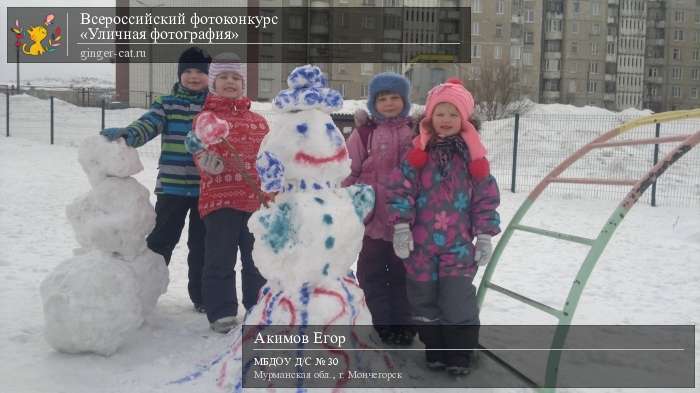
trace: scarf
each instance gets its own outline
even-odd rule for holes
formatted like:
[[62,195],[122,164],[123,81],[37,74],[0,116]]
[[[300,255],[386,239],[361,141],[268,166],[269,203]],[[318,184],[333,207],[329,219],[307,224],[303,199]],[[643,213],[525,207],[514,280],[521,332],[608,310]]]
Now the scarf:
[[440,175],[444,178],[447,174],[447,169],[449,164],[452,159],[454,154],[459,154],[463,159],[465,163],[469,163],[469,155],[467,146],[462,137],[458,134],[442,138],[440,137],[433,137],[429,142],[427,148],[432,159],[437,163]]

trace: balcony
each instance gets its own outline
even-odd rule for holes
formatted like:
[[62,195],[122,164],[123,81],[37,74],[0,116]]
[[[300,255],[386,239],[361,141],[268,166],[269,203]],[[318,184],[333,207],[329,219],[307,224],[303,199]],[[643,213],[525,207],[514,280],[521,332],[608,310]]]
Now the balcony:
[[607,35],[606,40],[606,42],[616,42],[616,37],[611,35]]
[[665,39],[661,38],[657,38],[657,39],[650,40],[652,44],[652,45],[659,46],[665,46]]
[[615,101],[615,94],[613,93],[606,93],[605,95],[604,93],[603,100],[606,101]]
[[543,79],[560,79],[561,77],[561,72],[559,71],[544,71],[543,74]]
[[453,20],[461,20],[462,18],[462,14],[461,16],[460,11],[451,10],[447,12],[447,18]]
[[665,59],[662,57],[658,57],[660,58],[646,58],[645,61],[645,65],[651,65],[649,66],[658,65],[665,65]]
[[658,20],[656,21],[655,22],[655,27],[658,28],[664,29],[665,27],[665,20]]
[[617,61],[617,56],[614,54],[606,54],[605,61],[606,59],[606,62],[616,63]]
[[663,77],[658,76],[654,77],[647,76],[645,79],[646,82],[656,84],[663,84]]
[[608,16],[607,21],[608,24],[615,24],[616,22],[614,17],[610,16]]
[[545,18],[548,20],[562,20],[564,17],[563,13],[557,12],[547,12]]
[[512,15],[511,19],[511,23],[514,24],[523,24],[523,19],[522,15]]
[[545,39],[550,40],[559,40],[563,39],[563,33],[558,31],[547,31],[549,32],[545,32]]
[[512,45],[513,44],[521,44],[522,42],[522,38],[520,37],[512,37],[510,41]]
[[545,52],[544,53],[544,59],[561,59],[562,55],[563,54],[559,51],[547,51]]
[[616,81],[616,76],[612,74],[605,74],[604,80],[607,81]]

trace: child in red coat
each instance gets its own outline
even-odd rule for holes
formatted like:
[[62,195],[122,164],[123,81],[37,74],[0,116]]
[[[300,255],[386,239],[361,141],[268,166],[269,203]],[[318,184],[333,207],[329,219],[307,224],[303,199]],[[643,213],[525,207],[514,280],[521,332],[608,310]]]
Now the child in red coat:
[[[255,167],[255,162],[259,146],[269,129],[266,121],[260,114],[250,111],[251,101],[244,94],[243,66],[234,54],[221,54],[212,61],[209,72],[209,93],[202,112],[193,122],[194,131],[189,134],[186,142],[187,150],[193,153],[201,175],[199,211],[205,225],[205,252],[202,282],[203,299],[211,329],[225,334],[237,324],[236,318],[238,305],[234,269],[239,248],[241,253],[243,304],[247,310],[256,304],[258,292],[265,282],[255,265],[252,256],[254,238],[248,228],[247,222],[252,213],[260,207],[259,192],[260,186]],[[228,132],[224,140],[205,146],[198,137],[207,132],[201,128],[212,126],[212,121],[218,124],[224,124]]]

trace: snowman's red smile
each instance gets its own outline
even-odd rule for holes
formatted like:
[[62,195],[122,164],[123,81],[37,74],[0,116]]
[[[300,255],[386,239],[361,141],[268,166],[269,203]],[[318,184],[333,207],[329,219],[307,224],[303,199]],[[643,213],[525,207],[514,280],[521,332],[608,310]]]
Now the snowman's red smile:
[[295,155],[294,160],[302,163],[314,165],[319,165],[331,162],[340,161],[347,158],[347,151],[344,147],[340,147],[334,155],[330,156],[322,157],[318,157],[310,155],[300,151]]

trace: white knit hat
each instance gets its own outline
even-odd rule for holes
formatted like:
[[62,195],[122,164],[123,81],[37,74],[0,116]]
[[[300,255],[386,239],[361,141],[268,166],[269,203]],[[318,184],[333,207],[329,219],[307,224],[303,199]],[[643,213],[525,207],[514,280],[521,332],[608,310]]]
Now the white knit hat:
[[208,82],[209,92],[214,93],[214,83],[219,74],[226,72],[232,72],[240,76],[243,82],[243,95],[246,95],[246,68],[244,63],[241,63],[240,59],[236,54],[229,52],[224,52],[214,57],[209,67]]

